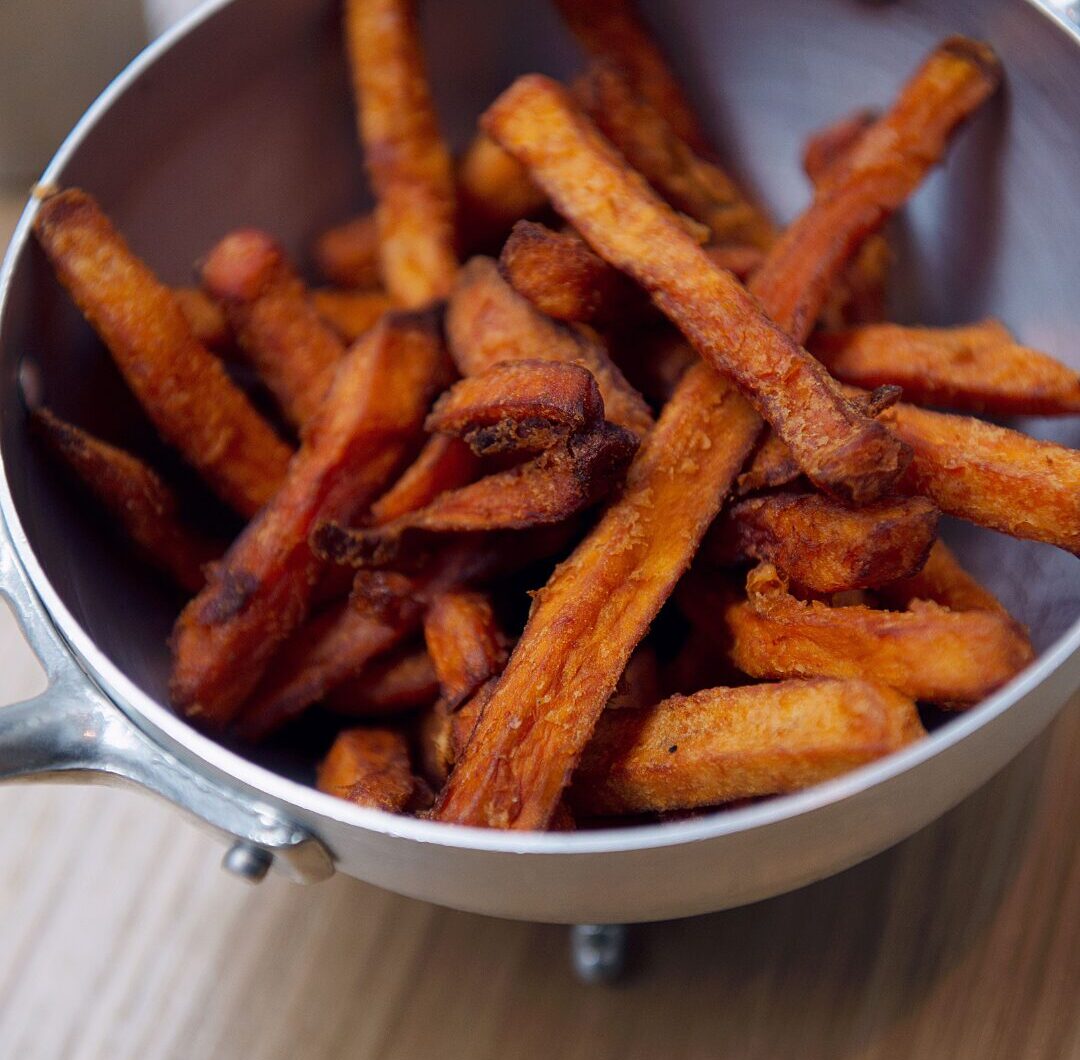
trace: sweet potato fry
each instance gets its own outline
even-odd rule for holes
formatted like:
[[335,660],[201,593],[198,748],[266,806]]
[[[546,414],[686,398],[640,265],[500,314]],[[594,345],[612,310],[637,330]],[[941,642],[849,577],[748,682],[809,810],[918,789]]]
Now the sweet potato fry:
[[374,524],[383,524],[424,507],[445,491],[458,488],[472,482],[479,473],[479,460],[462,440],[446,435],[435,435],[429,439],[419,455],[389,490],[371,506],[371,517]]
[[421,808],[431,800],[425,784],[412,774],[407,742],[403,733],[388,729],[356,728],[339,733],[327,756],[319,766],[316,786],[319,790],[357,804],[395,813]]
[[878,588],[877,593],[887,603],[896,608],[906,608],[917,600],[930,601],[954,611],[986,611],[1006,613],[1000,601],[963,568],[947,545],[940,538],[934,544],[922,569],[912,576]]
[[546,203],[546,196],[531,180],[523,166],[500,146],[483,133],[478,133],[459,160],[457,174],[461,243],[468,248],[480,248],[491,242],[501,241],[514,223],[542,209]]
[[226,725],[255,686],[280,643],[305,619],[320,563],[308,547],[308,534],[318,519],[346,519],[372,501],[406,459],[419,435],[430,400],[446,381],[447,367],[436,320],[431,313],[391,314],[348,352],[317,418],[311,424],[282,489],[235,542],[201,594],[180,615],[173,636],[174,667],[171,686],[174,703],[187,714],[214,728]]
[[339,287],[360,289],[375,288],[381,283],[378,228],[374,214],[368,213],[351,219],[324,232],[315,243],[314,256],[319,271],[327,281]]
[[707,554],[716,561],[729,562],[746,557],[771,562],[796,583],[813,592],[826,594],[879,586],[917,573],[925,562],[936,535],[939,512],[923,497],[886,499],[859,509],[850,509],[818,494],[783,493],[744,500],[733,506],[709,536]]
[[562,325],[545,317],[506,283],[492,259],[476,257],[464,266],[448,307],[446,326],[451,351],[461,375],[474,376],[499,363],[523,360],[544,360],[577,363],[588,369],[598,384],[608,419],[642,437],[652,426],[652,417],[643,399],[629,384],[611,360],[596,334],[583,327]]
[[754,569],[746,581],[749,600],[729,603],[722,614],[731,642],[729,653],[734,664],[752,677],[771,678],[826,676],[877,680],[917,699],[950,705],[975,703],[1015,676],[1034,658],[1025,633],[1004,614],[981,611],[954,612],[931,602],[915,601],[907,612],[879,611],[860,606],[833,608],[817,602],[805,603],[788,594],[786,582],[769,563]]
[[221,362],[196,340],[174,296],[132,252],[90,196],[75,188],[52,195],[40,204],[34,226],[38,240],[77,305],[107,345],[119,369],[159,432],[201,473],[214,491],[243,515],[251,516],[268,501],[283,481],[291,451],[227,375]]
[[346,350],[341,338],[322,318],[280,246],[267,233],[254,229],[240,229],[229,234],[212,249],[201,268],[203,286],[224,308],[237,343],[277,401],[286,418],[294,427],[301,428],[315,416]]
[[359,675],[350,679],[331,691],[324,699],[325,706],[337,714],[360,718],[393,716],[411,711],[434,702],[439,693],[439,683],[428,651],[422,647],[400,648],[375,661],[363,669]]
[[847,115],[814,132],[805,143],[802,156],[803,171],[815,186],[823,181],[828,170],[852,149],[879,118],[878,112],[868,109],[862,109]]
[[497,623],[489,596],[482,592],[457,588],[438,594],[432,600],[423,618],[424,639],[439,683],[442,703],[448,711],[455,710],[483,684],[502,670],[507,658],[506,641]]
[[564,20],[587,53],[593,58],[610,62],[627,76],[634,88],[655,110],[664,115],[679,137],[699,151],[709,153],[709,144],[699,120],[669,64],[637,10],[633,0],[594,0],[586,4],[573,0],[554,0]]
[[574,85],[574,94],[588,116],[634,168],[648,181],[658,194],[678,210],[708,227],[713,242],[720,244],[748,244],[766,251],[776,239],[776,231],[766,216],[748,200],[733,180],[718,166],[699,157],[687,143],[678,136],[665,114],[636,93],[626,73],[610,62],[595,62]]
[[46,408],[37,408],[31,415],[32,426],[54,454],[61,459],[114,519],[150,562],[172,578],[178,586],[195,594],[204,585],[203,567],[222,554],[222,546],[185,527],[178,517],[178,504],[175,495],[151,468],[133,455],[104,442],[58,417]]
[[913,701],[884,685],[858,680],[811,679],[733,688],[713,688],[688,696],[676,696],[643,710],[608,712],[600,719],[568,791],[568,800],[576,811],[596,815],[664,811],[716,805],[739,799],[787,793],[809,787],[891,753],[925,734]]
[[448,295],[456,273],[454,176],[449,152],[441,139],[427,81],[413,0],[346,0],[345,17],[346,40],[358,109],[358,126],[377,203],[380,272],[387,291],[398,304],[411,308]]
[[794,334],[804,336],[817,318],[840,264],[908,198],[930,169],[941,159],[952,131],[994,91],[1000,78],[1000,64],[988,45],[955,36],[936,47],[905,86],[892,106],[824,176],[816,189],[814,206],[789,227],[754,278],[754,290],[775,320],[784,324]]
[[1067,415],[1080,413],[1080,375],[1049,356],[1016,343],[1006,328],[996,321],[989,320],[976,324],[951,328],[913,328],[885,323],[816,335],[810,350],[842,381],[862,387],[873,387],[886,383],[901,386],[906,400],[918,404],[944,405],[962,410],[1004,415]]
[[347,343],[353,342],[371,329],[392,305],[389,296],[380,290],[362,290],[354,291],[331,288],[322,288],[311,291],[311,299],[321,318]]
[[173,288],[173,294],[196,340],[208,349],[220,355],[232,351],[234,341],[231,329],[222,307],[199,288]]

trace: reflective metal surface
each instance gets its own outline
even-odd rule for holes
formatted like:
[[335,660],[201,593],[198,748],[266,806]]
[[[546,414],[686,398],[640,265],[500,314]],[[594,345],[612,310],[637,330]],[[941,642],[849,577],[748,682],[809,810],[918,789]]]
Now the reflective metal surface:
[[[57,659],[75,658],[67,684],[53,686],[36,710],[0,709],[0,739],[7,769],[26,772],[35,752],[15,746],[25,720],[69,700],[110,712],[147,765],[126,764],[137,779],[247,840],[264,813],[281,829],[319,836],[343,871],[412,896],[500,916],[607,923],[685,915],[755,900],[832,873],[898,841],[952,806],[1001,767],[1049,721],[1080,682],[1080,601],[1076,560],[1055,550],[953,525],[947,531],[974,569],[1032,629],[1041,657],[1017,681],[913,747],[811,791],[688,822],[581,834],[506,834],[394,817],[326,797],[311,789],[312,758],[280,754],[248,759],[194,732],[164,705],[168,659],[164,640],[179,603],[129,558],[29,444],[15,380],[24,357],[39,363],[46,400],[62,414],[114,440],[167,461],[97,342],[57,286],[28,235],[31,205],[0,273],[0,505],[10,538],[8,569],[27,574],[33,590],[9,590],[26,622],[43,621]],[[783,219],[797,213],[808,196],[796,159],[806,133],[855,106],[884,103],[934,40],[957,30],[986,38],[1001,51],[1008,74],[1004,92],[966,131],[944,168],[929,180],[892,233],[900,258],[896,316],[934,324],[998,315],[1029,343],[1079,365],[1080,212],[1075,207],[1075,174],[1080,171],[1080,50],[1064,14],[1024,0],[961,0],[868,5],[852,0],[775,0],[768,4],[686,0],[646,5],[735,169]],[[45,175],[50,181],[84,185],[98,196],[134,246],[169,282],[185,281],[192,263],[223,232],[238,224],[264,224],[301,257],[316,231],[364,205],[335,2],[303,0],[214,2],[142,57],[89,112]],[[433,79],[445,125],[461,145],[484,106],[520,71],[569,73],[578,60],[546,4],[508,5],[481,0],[425,4]],[[1033,432],[1080,445],[1075,422],[1029,421]],[[199,790],[214,798],[190,805]]]

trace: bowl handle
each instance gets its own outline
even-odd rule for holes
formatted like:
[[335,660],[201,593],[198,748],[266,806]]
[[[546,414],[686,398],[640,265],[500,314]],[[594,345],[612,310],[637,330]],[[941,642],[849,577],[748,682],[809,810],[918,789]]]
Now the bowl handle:
[[132,784],[161,796],[232,843],[223,860],[224,867],[252,883],[262,878],[271,865],[296,882],[317,882],[334,873],[333,859],[318,837],[282,817],[277,810],[205,777],[157,744],[108,699],[66,646],[31,584],[0,519],[0,594],[8,600],[24,634],[44,667],[49,684],[45,692],[31,699],[0,709],[0,781],[13,779]]

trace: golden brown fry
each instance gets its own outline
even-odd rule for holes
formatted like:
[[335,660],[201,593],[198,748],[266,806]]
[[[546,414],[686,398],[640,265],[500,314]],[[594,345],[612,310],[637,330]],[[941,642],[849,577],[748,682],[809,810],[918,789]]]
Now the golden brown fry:
[[378,229],[374,214],[362,214],[326,231],[315,241],[314,256],[318,269],[328,282],[343,288],[365,289],[378,287],[381,282]]
[[652,417],[643,399],[628,383],[594,332],[584,327],[562,325],[542,315],[506,283],[493,260],[477,256],[464,265],[447,311],[446,326],[451,353],[463,376],[477,375],[497,364],[522,360],[546,360],[581,364],[593,375],[603,398],[607,419],[641,437],[652,427]]
[[418,456],[389,490],[371,506],[371,517],[374,524],[383,524],[424,507],[445,491],[467,485],[477,477],[479,470],[479,460],[464,442],[447,434],[430,437]]
[[1000,64],[988,45],[954,36],[934,49],[891,106],[842,159],[827,170],[817,188],[814,205],[789,227],[754,278],[754,290],[775,319],[796,335],[805,335],[815,322],[839,268],[866,236],[877,230],[906,199],[942,156],[951,133],[994,91],[1000,78]]
[[320,316],[347,343],[353,342],[371,329],[392,306],[389,296],[380,290],[361,290],[355,291],[329,288],[311,290],[311,299]]
[[408,455],[419,433],[431,398],[445,383],[447,368],[436,319],[429,313],[391,314],[349,351],[316,420],[311,424],[282,489],[234,543],[200,595],[181,613],[172,638],[174,665],[171,686],[174,703],[187,714],[214,728],[228,724],[258,681],[278,646],[305,618],[320,565],[306,541],[317,519],[347,519],[379,494]]
[[58,417],[46,408],[32,411],[31,422],[38,434],[105,508],[150,562],[170,576],[180,587],[194,593],[204,585],[203,567],[221,554],[222,547],[184,526],[178,518],[178,502],[172,491],[149,466],[134,456],[102,441]]
[[1041,352],[1017,344],[1006,328],[997,321],[989,320],[976,324],[951,328],[912,328],[887,323],[816,335],[810,349],[839,380],[862,387],[872,387],[887,383],[902,386],[905,399],[912,403],[950,406],[957,409],[1003,415],[1066,415],[1080,413],[1080,374]]
[[286,418],[297,428],[303,428],[316,414],[346,349],[339,335],[324,321],[280,246],[267,233],[254,229],[240,229],[229,234],[212,249],[202,266],[202,281],[209,294],[223,305],[239,346],[273,394]]
[[502,670],[507,658],[506,642],[496,620],[490,598],[487,594],[471,590],[457,588],[438,594],[432,600],[423,618],[424,639],[439,682],[442,705],[449,711],[455,710],[483,684]]
[[427,786],[412,775],[406,738],[403,733],[394,730],[358,728],[344,731],[338,735],[327,756],[319,766],[316,785],[319,790],[357,804],[395,813],[421,808],[431,799]]
[[761,564],[747,578],[748,601],[730,602],[723,611],[723,620],[731,638],[730,657],[739,668],[753,677],[774,678],[823,676],[864,678],[885,683],[914,698],[950,705],[975,703],[1011,679],[1033,659],[1026,635],[1018,625],[1002,613],[979,611],[954,612],[931,602],[916,601],[904,612],[879,611],[860,606],[833,608],[817,602],[805,603],[788,594],[787,584],[770,564]]
[[747,244],[766,251],[776,239],[776,231],[766,216],[746,198],[737,185],[720,167],[699,157],[677,134],[665,114],[636,93],[625,73],[611,63],[597,62],[574,84],[574,95],[593,122],[627,160],[669,204],[709,228],[712,241],[721,244]]
[[878,588],[877,592],[884,601],[896,608],[905,608],[917,600],[930,601],[954,611],[986,611],[1006,613],[1004,607],[997,598],[961,567],[951,550],[939,539],[934,544],[922,569],[915,575]]
[[633,0],[591,0],[587,4],[575,0],[554,0],[567,25],[590,56],[610,62],[624,73],[640,96],[665,117],[678,135],[697,150],[708,154],[710,147],[700,122],[670,66],[641,17]]
[[400,305],[413,308],[448,295],[456,275],[454,178],[450,154],[441,139],[427,81],[414,0],[347,0],[345,20],[346,40],[358,109],[358,126],[377,203],[380,273],[388,293]]
[[325,706],[336,713],[353,717],[380,717],[396,715],[433,703],[439,693],[439,683],[427,649],[414,647],[395,650],[364,668],[358,675],[343,683],[326,695]]
[[[863,504],[883,494],[903,470],[909,454],[877,424],[860,415],[843,396],[824,368],[781,329],[791,322],[781,313],[777,324],[764,315],[756,300],[728,273],[720,269],[679,229],[673,214],[623,162],[575,106],[564,89],[549,79],[533,74],[519,79],[491,107],[483,119],[485,129],[524,163],[558,209],[608,262],[627,272],[650,293],[660,309],[674,321],[712,367],[732,377],[789,445],[801,466],[818,486],[843,498]],[[772,259],[771,254],[751,285],[756,292],[757,280]],[[763,298],[765,310],[776,308]]]
[[459,161],[457,171],[457,184],[462,243],[468,248],[480,248],[491,242],[501,241],[514,223],[542,209],[546,203],[546,196],[531,180],[523,166],[499,145],[481,132],[472,141]]
[[864,108],[847,115],[814,132],[804,144],[802,159],[803,170],[812,183],[816,185],[823,181],[828,170],[852,149],[879,118],[878,112]]
[[926,498],[885,499],[859,509],[851,509],[818,494],[782,493],[742,501],[733,506],[710,535],[708,553],[713,560],[729,562],[745,557],[771,562],[797,584],[816,593],[832,593],[875,587],[915,574],[922,568],[936,536],[939,512]]
[[689,696],[675,696],[643,710],[604,713],[575,773],[567,798],[576,811],[591,814],[624,814],[711,806],[739,799],[787,793],[817,784],[895,751],[925,734],[914,702],[887,686],[866,681],[817,679],[705,690]]
[[228,321],[222,307],[201,289],[193,288],[173,288],[173,294],[196,340],[208,349],[219,354],[231,352],[234,340]]
[[64,286],[108,347],[124,378],[161,434],[202,474],[213,490],[240,513],[251,516],[268,501],[283,481],[291,451],[230,380],[221,362],[196,340],[174,296],[132,252],[91,197],[76,188],[54,194],[41,203],[34,224],[36,234]]

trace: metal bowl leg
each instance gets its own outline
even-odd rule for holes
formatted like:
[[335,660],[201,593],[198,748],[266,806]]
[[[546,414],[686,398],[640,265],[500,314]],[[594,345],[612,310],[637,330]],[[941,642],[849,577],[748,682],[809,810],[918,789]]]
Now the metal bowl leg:
[[574,971],[583,982],[590,984],[611,984],[621,979],[626,969],[629,928],[623,924],[584,924],[572,926],[570,937],[571,955]]

